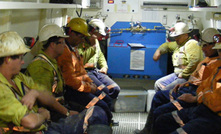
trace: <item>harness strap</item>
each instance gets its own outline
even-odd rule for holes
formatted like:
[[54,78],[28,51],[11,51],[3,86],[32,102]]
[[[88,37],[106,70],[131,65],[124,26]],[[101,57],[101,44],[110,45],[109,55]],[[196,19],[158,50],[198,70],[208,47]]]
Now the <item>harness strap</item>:
[[33,60],[35,61],[39,59],[46,61],[48,63],[50,64],[48,65],[51,65],[53,69],[54,73],[54,81],[52,87],[52,93],[55,93],[56,88],[58,84],[58,72],[57,74],[56,70],[54,66],[46,56],[42,54],[38,54],[36,58]]

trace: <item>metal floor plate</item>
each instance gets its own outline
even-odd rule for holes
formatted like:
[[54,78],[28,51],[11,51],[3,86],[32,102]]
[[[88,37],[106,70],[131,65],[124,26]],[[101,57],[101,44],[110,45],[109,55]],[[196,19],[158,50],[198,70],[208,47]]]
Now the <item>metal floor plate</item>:
[[148,113],[113,113],[113,120],[117,122],[117,121],[119,122],[119,126],[114,126],[112,127],[113,131],[113,134],[133,134],[133,131],[136,129],[142,129],[144,127],[147,117]]

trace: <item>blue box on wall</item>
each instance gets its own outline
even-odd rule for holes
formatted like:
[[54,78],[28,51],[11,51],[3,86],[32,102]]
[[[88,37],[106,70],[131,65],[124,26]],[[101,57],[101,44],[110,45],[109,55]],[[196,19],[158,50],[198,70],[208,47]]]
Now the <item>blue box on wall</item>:
[[128,78],[151,79],[157,79],[167,74],[167,54],[161,56],[160,61],[154,61],[152,57],[158,47],[166,41],[166,31],[164,27],[160,23],[148,22],[143,22],[136,26],[132,28],[130,22],[116,22],[111,28],[111,34],[110,41],[108,47],[108,52],[107,59],[109,70],[108,68],[108,73],[111,77],[116,78]]

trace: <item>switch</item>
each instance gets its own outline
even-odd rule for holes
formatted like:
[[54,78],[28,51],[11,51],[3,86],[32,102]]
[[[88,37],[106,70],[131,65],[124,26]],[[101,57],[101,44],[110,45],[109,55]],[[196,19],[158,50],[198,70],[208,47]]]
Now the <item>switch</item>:
[[163,15],[162,22],[163,25],[167,25],[167,16],[165,15]]

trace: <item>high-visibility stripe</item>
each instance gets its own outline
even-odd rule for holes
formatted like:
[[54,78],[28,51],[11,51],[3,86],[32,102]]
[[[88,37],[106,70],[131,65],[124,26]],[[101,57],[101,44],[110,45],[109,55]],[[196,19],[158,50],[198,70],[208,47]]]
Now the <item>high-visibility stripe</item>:
[[176,108],[180,111],[182,108],[183,110],[183,108],[178,101],[175,100],[173,101],[172,102]]
[[97,97],[101,100],[107,95],[105,94],[107,93],[103,92]]
[[101,85],[98,87],[97,86],[98,90],[101,90],[106,86],[103,84]]
[[180,134],[187,134],[187,132],[185,132],[183,128],[179,127],[181,128],[176,129],[177,133]]
[[56,80],[54,76],[54,81],[52,87],[52,93],[55,93],[56,88],[58,84],[57,79]]
[[27,129],[21,126],[14,126],[13,129],[14,131],[23,132],[30,132],[30,129]]
[[163,88],[167,87],[161,84],[158,85],[162,88],[160,89],[165,89]]
[[85,115],[83,127],[84,133],[86,132],[88,125],[88,119],[92,116],[94,109],[94,107],[89,107],[91,108],[87,109],[86,115]]
[[210,92],[214,92],[212,90],[208,90],[203,93],[206,94]]
[[4,133],[3,134],[13,130],[13,132],[14,130],[16,134],[16,132],[21,133],[30,133],[41,134],[45,133],[43,131],[33,132],[32,133],[30,129],[27,129],[21,126],[14,126],[11,128],[6,128],[8,127],[5,128],[1,127],[0,130],[0,132]]
[[86,108],[89,108],[95,105],[99,100],[99,98],[98,97],[94,97],[87,105]]
[[112,84],[107,86],[108,89],[111,89],[118,86],[116,83],[114,83]]
[[106,95],[106,93],[102,92],[98,97],[94,97],[87,105],[86,108],[89,108],[95,105],[98,101],[103,99]]
[[203,93],[202,91],[198,93],[197,97],[197,101],[202,97]]
[[169,92],[170,101],[172,101],[170,102],[174,101],[174,99],[172,95],[173,90],[172,88]]
[[59,102],[60,101],[64,101],[64,97],[62,96],[54,98],[57,99],[55,100]]
[[182,127],[185,125],[178,115],[177,111],[173,111],[172,114],[173,117],[178,124]]

